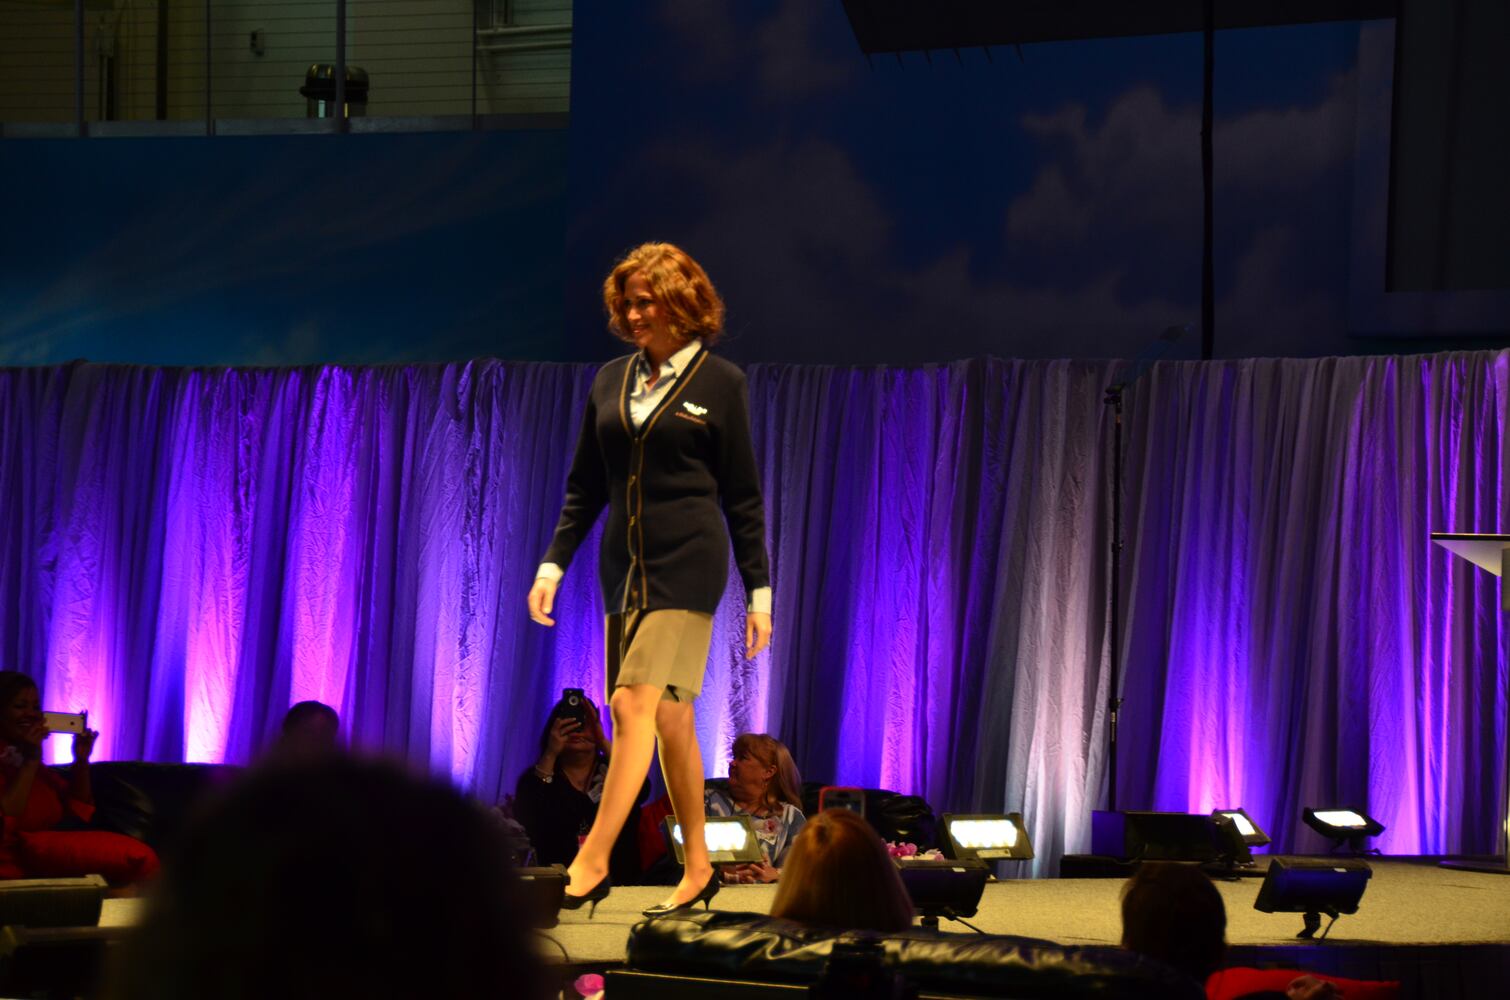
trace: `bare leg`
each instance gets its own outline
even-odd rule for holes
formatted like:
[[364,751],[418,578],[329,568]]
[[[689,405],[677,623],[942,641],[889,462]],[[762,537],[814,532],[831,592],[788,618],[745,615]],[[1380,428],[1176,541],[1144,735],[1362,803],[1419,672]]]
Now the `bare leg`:
[[665,783],[683,836],[685,860],[683,877],[667,901],[673,905],[688,902],[701,891],[714,871],[708,857],[704,832],[705,823],[703,762],[696,736],[692,703],[661,700],[656,707],[655,723],[660,742],[660,753]]
[[614,740],[603,792],[592,827],[568,870],[570,895],[584,895],[595,887],[607,873],[611,850],[628,817],[649,770],[656,737],[655,722],[657,705],[661,689],[653,685],[633,685],[616,688],[610,700],[614,729]]

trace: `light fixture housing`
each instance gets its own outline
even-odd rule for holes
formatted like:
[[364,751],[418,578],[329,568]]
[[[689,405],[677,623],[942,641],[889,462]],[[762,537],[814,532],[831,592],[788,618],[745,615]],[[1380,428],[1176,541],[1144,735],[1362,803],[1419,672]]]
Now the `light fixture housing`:
[[1364,853],[1364,839],[1384,833],[1385,826],[1359,809],[1349,807],[1307,808],[1303,809],[1302,819],[1305,824],[1323,836],[1333,841],[1334,848],[1347,844],[1355,853]]
[[1035,856],[1021,813],[1004,814],[943,814],[945,833],[942,846],[945,857],[953,859],[974,859],[988,862],[1000,860],[1028,860]]
[[1296,936],[1303,938],[1313,937],[1320,924],[1320,915],[1326,913],[1334,922],[1339,915],[1356,913],[1372,873],[1370,867],[1361,859],[1333,859],[1272,857],[1253,907],[1264,913],[1296,912],[1305,914],[1303,930]]
[[1271,844],[1271,839],[1242,808],[1215,809],[1212,814],[1213,822],[1220,816],[1229,816],[1242,836],[1244,843],[1249,847],[1263,846]]
[[[724,817],[707,816],[705,820],[705,838],[710,860],[713,864],[762,862],[764,856],[750,817],[742,815]],[[681,828],[674,815],[669,815],[662,824],[669,850],[673,851],[678,864],[685,864],[684,843]]]
[[937,930],[939,918],[962,920],[975,916],[986,884],[991,878],[990,864],[977,860],[921,860],[909,859],[894,859],[904,886],[924,927]]

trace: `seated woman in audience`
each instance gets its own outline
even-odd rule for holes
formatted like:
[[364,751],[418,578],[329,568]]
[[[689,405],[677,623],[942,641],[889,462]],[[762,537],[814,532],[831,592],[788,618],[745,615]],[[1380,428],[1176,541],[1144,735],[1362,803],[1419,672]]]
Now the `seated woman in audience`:
[[751,817],[765,858],[759,863],[723,866],[722,873],[725,882],[776,882],[794,838],[806,822],[801,807],[801,777],[790,753],[781,742],[766,734],[744,733],[735,738],[732,748],[727,792],[712,787],[705,792],[705,807],[708,816],[744,815]]
[[848,809],[828,809],[803,826],[791,846],[770,915],[821,926],[892,933],[912,926],[914,908],[884,842],[864,818]]
[[[523,825],[534,848],[538,865],[569,865],[576,856],[581,840],[591,828],[603,792],[611,746],[603,731],[598,711],[592,701],[584,699],[586,724],[571,715],[571,709],[563,700],[552,709],[540,738],[538,760],[518,777],[513,805],[513,816]],[[616,885],[636,882],[640,873],[637,825],[630,823],[625,825],[610,854],[610,877]],[[642,788],[636,804],[643,802],[649,793],[648,781]]]
[[114,886],[134,885],[156,874],[159,864],[154,850],[137,840],[115,833],[83,829],[95,812],[88,764],[98,733],[87,728],[73,736],[73,761],[66,778],[42,764],[42,746],[49,733],[43,719],[39,689],[31,677],[16,671],[0,671],[0,812],[3,816],[3,831],[0,835],[0,878],[66,877],[100,873]]

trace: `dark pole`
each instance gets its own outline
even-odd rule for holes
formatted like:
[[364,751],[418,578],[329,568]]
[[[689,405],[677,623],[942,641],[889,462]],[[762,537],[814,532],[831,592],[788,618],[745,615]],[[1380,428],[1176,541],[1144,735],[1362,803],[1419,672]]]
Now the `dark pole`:
[[336,62],[334,70],[335,79],[334,100],[334,114],[337,119],[337,132],[347,132],[346,97],[346,28],[347,0],[336,0]]
[[84,28],[85,8],[84,0],[75,0],[74,8],[75,52],[75,113],[76,135],[81,138],[86,135],[85,112]]
[[215,127],[213,111],[213,46],[208,40],[212,38],[212,7],[211,0],[206,0],[205,7],[205,36],[207,40],[205,48],[205,102],[206,134],[212,137],[215,133]]
[[1120,679],[1120,653],[1119,634],[1120,600],[1119,590],[1122,543],[1121,517],[1123,392],[1126,383],[1120,382],[1106,388],[1105,401],[1113,409],[1113,461],[1111,491],[1112,524],[1110,549],[1109,648],[1109,674],[1108,715],[1109,725],[1107,810],[1117,811],[1118,718],[1121,701],[1119,693]]
[[164,2],[159,2],[157,12],[155,67],[155,119],[160,120],[167,120],[168,27],[168,5]]
[[477,100],[478,84],[477,80],[478,70],[478,36],[481,8],[481,4],[473,4],[473,33],[471,41],[471,90],[470,94],[471,106],[470,112],[472,117],[471,128],[476,131],[478,127],[478,113]]
[[1212,134],[1213,130],[1214,30],[1214,0],[1204,0],[1204,56],[1201,146],[1203,193],[1203,223],[1201,356],[1203,360],[1211,360],[1214,355],[1214,276],[1213,253],[1213,159]]

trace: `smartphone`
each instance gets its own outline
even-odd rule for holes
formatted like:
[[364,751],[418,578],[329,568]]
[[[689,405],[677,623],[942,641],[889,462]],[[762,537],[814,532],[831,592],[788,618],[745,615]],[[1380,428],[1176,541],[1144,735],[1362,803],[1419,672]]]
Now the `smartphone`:
[[863,817],[865,813],[865,803],[864,790],[858,787],[842,786],[825,786],[820,789],[818,805],[819,811],[836,808],[852,810]]
[[563,692],[560,704],[564,706],[555,714],[566,717],[575,719],[585,727],[588,713],[584,689],[566,688]]
[[87,711],[82,713],[65,713],[44,711],[42,714],[44,723],[48,727],[50,734],[66,733],[81,734],[87,726]]

